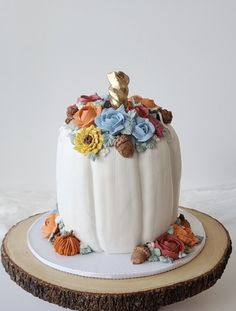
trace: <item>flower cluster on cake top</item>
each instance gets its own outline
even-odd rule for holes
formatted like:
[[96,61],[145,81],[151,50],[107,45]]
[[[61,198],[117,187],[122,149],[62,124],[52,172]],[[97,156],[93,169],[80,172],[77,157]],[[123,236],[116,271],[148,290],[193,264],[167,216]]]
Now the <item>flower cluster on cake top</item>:
[[100,96],[96,93],[89,96],[83,95],[78,98],[77,103],[67,108],[67,117],[65,121],[71,140],[74,145],[74,149],[93,160],[98,157],[107,155],[111,147],[115,147],[122,156],[127,158],[132,157],[135,151],[139,152],[143,152],[148,149],[152,149],[156,147],[161,138],[165,137],[166,131],[165,124],[171,123],[173,114],[169,111],[160,107],[151,99],[134,96],[127,98],[128,90],[127,86],[129,81],[128,77],[122,72],[114,72],[107,76],[111,84],[108,95]]

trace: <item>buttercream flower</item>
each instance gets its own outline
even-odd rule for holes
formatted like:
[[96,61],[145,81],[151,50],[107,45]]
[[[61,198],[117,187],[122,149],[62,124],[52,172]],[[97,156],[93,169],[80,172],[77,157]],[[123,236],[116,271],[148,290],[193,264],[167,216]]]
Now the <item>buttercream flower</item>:
[[199,239],[194,234],[191,229],[192,228],[182,226],[177,224],[173,224],[172,226],[174,230],[174,235],[175,235],[185,244],[191,247],[195,246],[194,245],[199,243]]
[[49,214],[45,220],[44,224],[42,228],[42,234],[44,238],[49,238],[50,235],[54,233],[55,233],[58,228],[58,225],[55,220],[58,215],[59,214]]
[[134,110],[132,109],[136,110],[137,114],[141,117],[145,118],[149,115],[149,111],[148,108],[147,108],[141,104],[137,105],[134,105],[130,102],[128,102],[127,108],[126,106],[127,111]]
[[78,103],[87,104],[85,103],[92,102],[97,100],[101,100],[101,98],[96,92],[95,94],[87,96],[88,95],[81,95],[77,100]]
[[162,256],[166,256],[171,258],[174,260],[178,259],[179,257],[179,253],[184,251],[185,247],[184,243],[175,235],[165,232],[165,233],[158,237],[155,241],[155,248],[159,248]]
[[162,137],[164,136],[163,133],[164,127],[162,123],[154,117],[150,115],[148,117],[149,121],[153,124],[155,128],[155,132],[158,137]]
[[155,131],[155,128],[153,124],[147,119],[139,117],[136,117],[135,120],[135,124],[132,131],[132,135],[136,138],[138,142],[145,142],[150,139],[153,135]]
[[93,125],[89,126],[91,127],[81,129],[76,135],[75,138],[75,145],[74,149],[79,152],[85,155],[86,156],[90,153],[91,153],[95,155],[102,149],[103,141],[101,130]]
[[73,123],[77,126],[82,128],[87,127],[88,127],[94,123],[94,121],[95,117],[101,113],[102,107],[100,106],[94,106],[93,103],[90,102],[83,106],[74,114],[73,119]]
[[162,117],[164,123],[167,124],[171,123],[171,122],[173,118],[172,112],[165,109],[159,109],[160,113],[161,113]]
[[136,102],[140,103],[146,107],[149,108],[155,108],[159,107],[155,104],[154,100],[147,98],[142,98],[141,96],[135,95],[131,97],[130,96],[129,101],[133,101],[134,100]]
[[121,106],[117,109],[113,108],[107,108],[103,109],[100,115],[95,118],[95,124],[101,129],[105,132],[110,132],[111,135],[115,135],[118,134],[125,128],[127,119],[128,117],[125,111],[123,106]]
[[78,111],[78,107],[74,104],[75,105],[72,105],[68,107],[67,108],[67,119],[65,121],[67,124],[70,123],[70,122],[73,118],[74,114]]

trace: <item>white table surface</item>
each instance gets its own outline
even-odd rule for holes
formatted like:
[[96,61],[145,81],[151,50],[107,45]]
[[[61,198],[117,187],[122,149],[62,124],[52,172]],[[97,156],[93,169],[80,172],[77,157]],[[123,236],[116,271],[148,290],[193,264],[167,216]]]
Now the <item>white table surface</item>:
[[[180,204],[183,206],[194,208],[209,214],[222,222],[229,231],[233,242],[233,247],[235,246],[236,234],[236,185],[226,185],[222,186],[182,191],[181,195]],[[170,311],[223,311],[231,311],[235,310],[236,302],[236,295],[235,291],[236,283],[236,257],[234,249],[222,278],[211,288],[193,297],[181,302],[161,308],[161,310]],[[33,214],[55,208],[56,199],[54,194],[49,192],[0,192],[0,241],[9,228],[17,222]],[[13,282],[0,264],[0,310],[6,311],[21,310],[27,311],[58,310],[67,310],[39,299],[26,292]]]

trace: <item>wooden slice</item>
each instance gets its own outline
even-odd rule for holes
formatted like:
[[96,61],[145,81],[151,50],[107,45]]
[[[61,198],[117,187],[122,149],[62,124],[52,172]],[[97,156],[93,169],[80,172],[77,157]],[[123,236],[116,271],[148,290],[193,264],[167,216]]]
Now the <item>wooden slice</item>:
[[88,311],[143,311],[157,310],[159,306],[170,304],[192,296],[214,285],[222,275],[232,250],[230,237],[227,231],[221,223],[209,216],[195,210],[187,209],[187,211],[191,213],[199,219],[202,223],[206,232],[206,243],[201,253],[193,260],[180,268],[160,274],[156,275],[139,278],[116,280],[100,279],[81,277],[56,270],[43,264],[32,255],[27,246],[27,232],[32,223],[41,215],[35,215],[23,221],[12,227],[6,235],[3,241],[1,251],[2,263],[10,277],[14,281],[24,289],[35,296],[52,303],[75,310]]

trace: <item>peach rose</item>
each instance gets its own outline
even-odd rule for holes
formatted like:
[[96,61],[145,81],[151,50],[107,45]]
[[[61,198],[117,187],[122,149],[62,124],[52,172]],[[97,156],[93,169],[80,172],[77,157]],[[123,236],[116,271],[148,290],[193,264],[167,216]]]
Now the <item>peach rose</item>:
[[49,214],[45,220],[44,224],[42,228],[42,234],[44,238],[49,238],[50,235],[56,231],[58,226],[55,220],[58,215],[59,214]]
[[174,224],[173,225],[174,231],[174,235],[175,235],[185,244],[191,247],[195,246],[194,245],[199,243],[199,239],[194,234],[191,229],[192,228],[187,227],[184,227],[180,225]]
[[134,100],[140,103],[146,107],[149,108],[156,108],[157,106],[154,101],[154,100],[147,98],[142,98],[141,96],[135,95],[131,97],[130,96],[129,101],[130,101]]
[[74,114],[72,122],[77,126],[81,128],[88,127],[94,123],[94,119],[101,113],[102,109],[102,107],[100,106],[94,106],[92,102],[90,102],[80,108],[79,111]]

